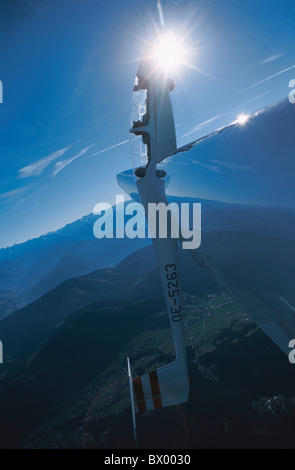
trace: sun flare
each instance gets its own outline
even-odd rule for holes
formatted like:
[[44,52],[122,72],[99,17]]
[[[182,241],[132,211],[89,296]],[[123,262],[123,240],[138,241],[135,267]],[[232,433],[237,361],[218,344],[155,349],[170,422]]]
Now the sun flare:
[[154,47],[154,57],[159,65],[167,71],[177,71],[181,64],[185,63],[186,51],[182,43],[181,39],[171,32],[161,36]]
[[245,125],[248,121],[250,117],[250,116],[246,114],[243,114],[239,115],[237,119],[237,123],[241,125]]

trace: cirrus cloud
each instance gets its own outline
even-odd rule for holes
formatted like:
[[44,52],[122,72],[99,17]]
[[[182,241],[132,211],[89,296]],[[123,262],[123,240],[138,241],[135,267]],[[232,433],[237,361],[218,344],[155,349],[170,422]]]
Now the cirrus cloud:
[[57,162],[54,167],[54,172],[53,170],[52,176],[55,176],[67,166],[74,161],[80,157],[87,153],[87,151],[94,145],[92,145],[85,148],[77,154],[65,160]]
[[18,171],[20,179],[21,178],[26,178],[34,176],[38,176],[42,174],[45,169],[55,160],[60,157],[68,150],[69,150],[69,147],[66,147],[55,152],[30,164],[29,165],[22,168]]

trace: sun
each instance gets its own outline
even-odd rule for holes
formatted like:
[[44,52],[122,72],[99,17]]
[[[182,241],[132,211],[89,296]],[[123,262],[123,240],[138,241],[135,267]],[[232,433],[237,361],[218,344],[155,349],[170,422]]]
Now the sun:
[[174,72],[178,70],[181,64],[185,63],[186,55],[186,51],[184,47],[180,38],[172,32],[167,32],[159,37],[154,47],[153,56],[159,66],[168,72]]

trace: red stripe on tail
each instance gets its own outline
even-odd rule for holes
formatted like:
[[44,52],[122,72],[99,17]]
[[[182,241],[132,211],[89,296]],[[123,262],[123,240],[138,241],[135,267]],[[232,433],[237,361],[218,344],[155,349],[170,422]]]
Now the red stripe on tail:
[[142,384],[141,377],[140,377],[133,379],[133,383],[135,396],[139,412],[143,412],[146,411],[146,406]]
[[153,398],[154,406],[156,408],[161,408],[162,406],[162,402],[160,394],[160,390],[158,380],[157,372],[156,370],[150,373],[149,372],[149,376],[152,394]]

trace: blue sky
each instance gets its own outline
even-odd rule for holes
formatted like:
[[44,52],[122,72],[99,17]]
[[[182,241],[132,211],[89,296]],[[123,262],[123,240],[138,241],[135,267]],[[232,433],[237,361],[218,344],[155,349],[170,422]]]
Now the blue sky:
[[[116,182],[116,174],[130,167],[128,138],[131,92],[139,58],[144,50],[144,41],[150,39],[155,33],[154,23],[157,18],[156,1],[148,0],[22,0],[0,1],[0,76],[4,89],[4,103],[0,105],[0,214],[1,220],[0,247],[8,246],[56,229],[92,211],[95,204],[102,201],[115,203],[115,193],[122,193]],[[290,91],[288,84],[295,76],[295,5],[294,0],[273,1],[267,0],[208,0],[204,1],[174,0],[162,0],[167,27],[187,36],[186,42],[192,67],[183,67],[176,79],[176,88],[172,94],[179,147],[235,120],[240,113],[251,113],[286,97]]]

